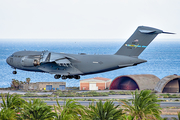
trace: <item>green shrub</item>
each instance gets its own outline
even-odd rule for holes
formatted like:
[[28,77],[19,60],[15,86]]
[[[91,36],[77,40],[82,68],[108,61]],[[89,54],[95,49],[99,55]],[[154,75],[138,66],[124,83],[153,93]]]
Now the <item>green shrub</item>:
[[101,96],[108,96],[108,93],[107,92],[103,92],[102,91]]
[[114,91],[109,91],[110,96],[111,95],[115,95],[117,93]]
[[93,95],[91,94],[89,94],[84,97],[93,97]]
[[75,95],[71,94],[67,94],[66,97],[75,97]]

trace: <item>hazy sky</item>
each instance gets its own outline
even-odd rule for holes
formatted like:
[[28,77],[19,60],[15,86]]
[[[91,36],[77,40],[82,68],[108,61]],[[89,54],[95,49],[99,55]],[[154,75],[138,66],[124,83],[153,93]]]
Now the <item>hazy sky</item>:
[[161,29],[164,31],[175,32],[175,35],[164,35],[162,34],[157,37],[160,39],[169,39],[171,38],[176,39],[180,39],[180,0],[0,0],[0,39],[54,39],[127,39],[134,31],[139,25],[149,26]]

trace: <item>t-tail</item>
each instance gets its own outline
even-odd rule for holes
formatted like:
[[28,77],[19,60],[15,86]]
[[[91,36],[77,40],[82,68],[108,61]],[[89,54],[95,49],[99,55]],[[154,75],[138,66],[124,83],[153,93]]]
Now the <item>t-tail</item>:
[[150,27],[143,26],[139,26],[136,30],[131,36],[124,44],[115,54],[116,55],[120,55],[131,56],[138,57],[143,51],[151,42],[158,34],[162,33],[171,34],[175,34],[173,33],[167,32],[163,32],[162,30]]

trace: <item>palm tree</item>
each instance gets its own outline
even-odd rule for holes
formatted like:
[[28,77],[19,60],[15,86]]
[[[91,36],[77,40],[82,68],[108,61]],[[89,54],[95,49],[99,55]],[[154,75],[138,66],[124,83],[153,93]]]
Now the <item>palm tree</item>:
[[14,82],[15,88],[19,89],[20,83],[18,80],[15,80],[15,84]]
[[54,119],[59,120],[78,120],[83,119],[84,116],[85,118],[85,107],[81,105],[79,104],[81,103],[76,102],[73,100],[67,99],[65,103],[65,100],[63,106],[60,106],[57,99],[56,98],[57,106],[54,105],[54,109],[56,114],[56,118]]
[[13,79],[12,78],[12,82],[11,87],[15,88],[15,81],[17,80]]
[[123,115],[123,118],[121,119],[126,120],[134,120],[134,117],[130,115],[125,115],[127,114]]
[[26,82],[29,84],[31,79],[30,78],[26,78]]
[[1,110],[0,113],[0,120],[16,120],[16,114],[14,110],[7,108],[5,108]]
[[16,94],[14,95],[11,95],[8,93],[5,101],[5,98],[1,93],[2,99],[1,107],[4,109],[9,109],[17,111],[16,112],[20,111],[21,106],[25,103],[25,100],[21,98],[20,97],[20,96]]
[[32,99],[32,102],[31,100],[25,104],[24,104],[20,113],[21,118],[23,119],[38,120],[53,120],[56,115],[53,111],[52,113],[52,106],[49,106],[45,103],[39,99]]
[[[133,97],[133,98],[130,103],[126,100],[121,100],[121,102],[125,105],[121,105],[125,108],[124,110],[129,113],[129,115],[133,116],[135,120],[136,119],[138,120],[147,119],[161,119],[161,113],[160,109],[161,109],[159,104],[157,103],[160,102],[157,98],[159,98],[156,95],[151,92],[151,90],[142,90],[139,94],[137,90],[136,89],[135,93],[132,93]],[[132,101],[132,105],[131,103]]]
[[20,81],[20,84],[24,84],[24,82],[22,81]]
[[96,103],[96,105],[93,104],[95,103],[90,104],[89,106],[88,117],[92,120],[117,120],[122,119],[122,114],[123,116],[122,109],[118,108],[119,106],[120,105],[114,106],[114,105],[113,101],[107,101],[103,104],[101,100],[100,101]]
[[20,82],[18,80],[12,79],[12,82],[11,87],[16,88],[18,89],[20,85]]

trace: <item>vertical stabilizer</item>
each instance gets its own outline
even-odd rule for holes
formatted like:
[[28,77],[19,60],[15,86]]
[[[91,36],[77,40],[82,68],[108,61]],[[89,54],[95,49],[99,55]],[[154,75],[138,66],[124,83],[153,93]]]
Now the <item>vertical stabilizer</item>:
[[136,30],[131,36],[123,45],[115,54],[116,55],[134,56],[136,57],[140,55],[142,51],[146,48],[157,35],[161,33],[166,33],[170,34],[172,33],[164,32],[161,30],[155,28],[143,26],[139,26]]

